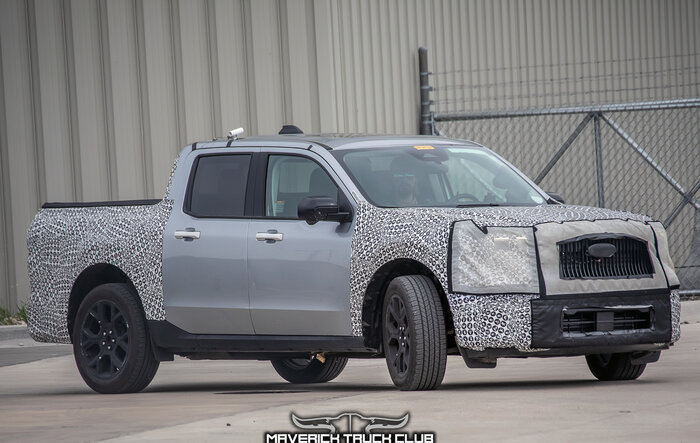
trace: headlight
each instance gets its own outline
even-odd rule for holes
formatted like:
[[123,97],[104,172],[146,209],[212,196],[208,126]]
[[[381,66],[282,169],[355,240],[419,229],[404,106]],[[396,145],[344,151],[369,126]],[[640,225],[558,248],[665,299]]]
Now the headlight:
[[667,232],[660,222],[652,222],[649,223],[656,235],[658,256],[665,272],[669,287],[677,287],[680,283],[676,273],[675,272],[675,268],[669,252]]
[[530,293],[539,293],[539,285],[534,235],[533,228],[489,227],[486,234],[470,221],[455,223],[452,238],[451,265],[451,291],[456,292],[475,294]]

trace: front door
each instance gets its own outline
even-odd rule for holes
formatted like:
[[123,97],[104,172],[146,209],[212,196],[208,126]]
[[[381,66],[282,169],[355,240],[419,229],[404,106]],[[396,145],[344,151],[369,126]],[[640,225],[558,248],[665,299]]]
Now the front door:
[[321,160],[290,153],[262,155],[265,164],[264,193],[257,193],[257,198],[264,198],[264,216],[250,220],[248,239],[248,273],[251,313],[255,334],[292,335],[351,335],[349,278],[352,224],[324,221],[309,225],[297,216],[297,204],[306,196],[326,196],[338,199],[338,186],[321,164]]

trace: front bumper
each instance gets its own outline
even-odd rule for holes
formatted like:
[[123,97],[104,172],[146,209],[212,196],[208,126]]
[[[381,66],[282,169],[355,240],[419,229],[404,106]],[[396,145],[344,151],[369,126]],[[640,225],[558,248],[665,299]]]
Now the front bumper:
[[666,291],[657,291],[646,294],[585,294],[570,296],[559,296],[536,299],[531,301],[532,331],[531,348],[588,347],[608,347],[671,342],[672,332],[671,305],[670,293]]
[[656,290],[609,294],[580,294],[540,297],[536,295],[519,294],[483,295],[450,294],[450,298],[457,345],[464,350],[475,351],[498,350],[510,350],[522,355],[579,355],[587,353],[621,352],[625,349],[648,349],[666,347],[680,338],[680,301],[676,290]]

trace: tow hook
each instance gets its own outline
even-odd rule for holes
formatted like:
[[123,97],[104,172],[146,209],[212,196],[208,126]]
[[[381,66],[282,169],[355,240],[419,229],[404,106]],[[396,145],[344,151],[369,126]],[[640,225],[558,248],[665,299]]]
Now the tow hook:
[[315,358],[323,364],[326,360],[325,355],[324,357],[323,353],[317,353],[315,356]]

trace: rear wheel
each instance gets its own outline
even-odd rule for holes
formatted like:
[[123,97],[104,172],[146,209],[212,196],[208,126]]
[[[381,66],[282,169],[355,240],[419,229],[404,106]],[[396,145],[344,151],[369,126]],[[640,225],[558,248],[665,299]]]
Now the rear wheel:
[[385,295],[383,310],[383,344],[387,365],[393,382],[400,390],[428,390],[437,388],[443,380],[446,366],[446,340],[443,311],[437,290],[430,278],[420,275],[398,277],[391,281]]
[[348,361],[348,357],[333,356],[325,358],[323,362],[315,357],[305,358],[273,359],[271,362],[274,368],[279,375],[286,380],[292,383],[318,383],[327,382],[336,378],[344,369]]
[[158,368],[159,364],[153,353],[145,318],[138,299],[130,287],[124,284],[109,283],[98,286],[88,293],[78,309],[73,328],[73,347],[75,360],[81,375],[88,386],[99,393],[127,393],[141,391],[151,382]]
[[626,380],[633,380],[639,378],[645,369],[646,364],[635,365],[631,363],[631,353],[618,353],[616,354],[594,354],[586,356],[586,361],[591,372],[597,378],[603,381]]

